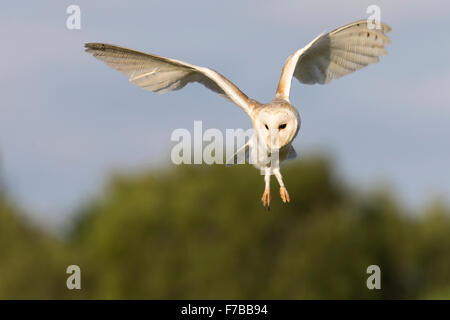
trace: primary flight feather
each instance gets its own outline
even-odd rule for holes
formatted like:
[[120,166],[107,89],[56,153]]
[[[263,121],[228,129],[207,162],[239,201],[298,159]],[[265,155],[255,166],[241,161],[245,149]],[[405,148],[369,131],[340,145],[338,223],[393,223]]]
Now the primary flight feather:
[[[387,54],[384,47],[391,42],[385,34],[392,29],[382,22],[378,28],[372,28],[373,24],[364,19],[344,26],[328,33],[321,34],[303,48],[289,56],[283,67],[277,90],[273,101],[263,104],[249,98],[235,85],[219,73],[209,68],[196,66],[185,62],[137,51],[114,45],[99,43],[85,43],[87,52],[128,77],[130,82],[150,91],[161,93],[180,89],[192,82],[197,82],[235,103],[247,113],[251,119],[255,133],[243,148],[256,167],[264,170],[265,188],[262,199],[263,205],[268,208],[270,204],[270,176],[275,174],[280,186],[280,194],[283,202],[290,202],[289,196],[281,175],[279,165],[283,160],[295,158],[296,153],[291,144],[300,129],[300,117],[297,111],[290,103],[289,95],[293,76],[303,84],[324,84],[379,61],[379,57]],[[274,164],[272,156],[274,153],[278,156]]]

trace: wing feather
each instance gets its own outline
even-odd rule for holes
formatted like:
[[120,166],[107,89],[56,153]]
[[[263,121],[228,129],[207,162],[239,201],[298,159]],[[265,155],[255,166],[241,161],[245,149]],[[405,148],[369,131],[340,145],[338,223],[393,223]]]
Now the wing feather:
[[379,57],[388,54],[384,45],[391,44],[390,39],[384,34],[392,30],[388,25],[381,23],[380,29],[370,29],[366,20],[360,20],[342,27],[328,33],[323,33],[317,37],[306,46],[298,50],[288,58],[283,68],[277,91],[277,96],[289,101],[289,95],[293,75],[301,82],[307,84],[324,84],[360,69],[368,65],[379,61]]
[[254,101],[249,99],[242,91],[226,78],[217,72],[209,68],[200,67],[184,62],[138,51],[114,45],[99,43],[85,43],[86,51],[90,53],[96,58],[104,62],[111,67],[128,77],[130,82],[147,90],[159,93],[164,93],[185,87],[188,83],[197,82],[202,84],[209,89],[230,100],[240,107],[249,114],[255,105]]

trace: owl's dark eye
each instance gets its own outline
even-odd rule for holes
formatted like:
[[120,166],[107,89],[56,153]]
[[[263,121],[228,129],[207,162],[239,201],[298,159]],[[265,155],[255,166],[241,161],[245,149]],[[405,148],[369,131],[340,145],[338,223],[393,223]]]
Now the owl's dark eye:
[[268,124],[265,124],[265,128],[268,130],[269,129],[267,125]]
[[280,130],[286,128],[286,124],[281,124],[279,127]]

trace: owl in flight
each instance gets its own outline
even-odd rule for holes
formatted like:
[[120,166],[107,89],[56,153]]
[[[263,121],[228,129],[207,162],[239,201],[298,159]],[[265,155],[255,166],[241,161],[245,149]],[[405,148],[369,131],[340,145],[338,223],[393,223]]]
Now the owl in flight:
[[181,89],[190,82],[199,82],[211,90],[230,100],[246,112],[251,119],[254,133],[245,145],[239,149],[231,160],[235,161],[238,154],[244,152],[255,166],[264,172],[265,188],[261,201],[267,209],[270,205],[270,176],[274,174],[280,186],[280,196],[284,203],[291,201],[283,181],[279,166],[282,161],[295,158],[296,153],[291,144],[300,129],[300,117],[298,112],[290,103],[289,96],[293,76],[305,84],[327,84],[332,80],[353,72],[378,61],[379,57],[387,54],[384,46],[391,42],[385,34],[392,29],[384,23],[376,24],[370,21],[362,20],[344,26],[328,33],[322,33],[303,48],[298,50],[288,57],[283,67],[275,96],[272,102],[262,104],[248,97],[237,87],[222,75],[210,68],[197,66],[181,61],[141,52],[114,45],[99,43],[85,43],[86,51],[128,77],[130,82],[147,90],[160,93]]

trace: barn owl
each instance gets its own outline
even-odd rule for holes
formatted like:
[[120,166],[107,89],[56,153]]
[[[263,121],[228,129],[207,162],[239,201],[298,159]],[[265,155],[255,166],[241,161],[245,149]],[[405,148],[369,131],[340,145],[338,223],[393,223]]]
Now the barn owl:
[[[162,93],[180,89],[192,82],[197,82],[228,99],[247,113],[251,120],[254,132],[253,136],[238,151],[244,151],[255,166],[263,171],[265,187],[261,201],[264,207],[269,208],[271,199],[270,190],[270,175],[275,175],[280,187],[280,196],[284,203],[291,202],[280,171],[280,162],[297,157],[291,144],[299,130],[301,121],[298,111],[291,105],[289,97],[292,79],[294,77],[304,84],[324,84],[379,61],[379,56],[386,55],[385,45],[389,44],[390,40],[385,34],[392,29],[382,22],[375,29],[371,21],[361,20],[346,25],[328,33],[323,32],[308,44],[288,57],[283,67],[274,99],[268,103],[262,104],[250,98],[224,76],[210,68],[197,66],[181,61],[141,52],[114,45],[99,43],[85,43],[86,51],[128,77],[131,83],[153,92]],[[278,155],[275,161],[268,161],[274,154]]]

